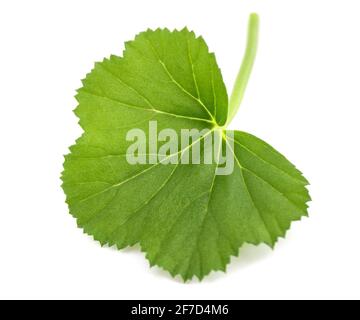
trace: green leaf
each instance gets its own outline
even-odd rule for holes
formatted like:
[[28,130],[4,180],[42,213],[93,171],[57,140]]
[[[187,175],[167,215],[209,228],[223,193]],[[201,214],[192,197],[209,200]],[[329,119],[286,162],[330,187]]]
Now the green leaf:
[[[231,257],[238,255],[239,248],[245,243],[274,245],[279,237],[284,237],[292,222],[306,215],[309,196],[305,186],[309,183],[292,164],[266,143],[247,133],[226,131],[224,126],[228,119],[228,98],[221,74],[213,54],[209,52],[205,41],[186,29],[172,32],[160,29],[155,31],[149,30],[138,35],[134,41],[128,42],[122,58],[114,56],[95,64],[95,68],[88,74],[77,94],[78,106],[75,112],[79,119],[84,132],[65,158],[62,180],[67,202],[71,213],[77,220],[78,225],[102,244],[116,245],[119,249],[136,244],[140,245],[151,265],[157,265],[187,281],[195,276],[201,279],[215,269],[224,271]],[[209,129],[214,136],[220,137],[224,148],[228,146],[236,166],[230,175],[216,175],[217,164],[164,164],[159,161],[155,163],[131,165],[126,158],[129,143],[125,140],[129,129],[138,128],[148,133],[151,121],[157,121],[158,131],[169,127],[179,133],[184,129]],[[202,159],[207,152],[202,143],[203,135],[189,146],[187,152],[200,145]],[[184,155],[184,148],[168,156],[180,160]]]

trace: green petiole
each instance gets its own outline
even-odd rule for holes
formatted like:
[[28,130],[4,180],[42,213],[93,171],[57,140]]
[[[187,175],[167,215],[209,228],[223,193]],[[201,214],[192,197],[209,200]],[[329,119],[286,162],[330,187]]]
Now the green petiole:
[[254,63],[256,57],[258,41],[259,27],[259,16],[254,13],[250,15],[248,29],[248,36],[247,45],[244,58],[239,72],[237,77],[235,83],[230,99],[229,104],[228,118],[227,125],[231,122],[235,116],[240,106],[243,99],[244,95]]

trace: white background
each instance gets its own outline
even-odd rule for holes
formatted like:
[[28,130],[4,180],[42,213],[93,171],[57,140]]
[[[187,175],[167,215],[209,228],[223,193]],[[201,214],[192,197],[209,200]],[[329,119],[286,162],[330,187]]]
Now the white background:
[[[359,208],[360,68],[360,2],[356,0],[234,0],[212,1],[208,0],[54,1],[0,1],[0,132],[1,136],[0,183],[0,298],[35,298],[186,299],[293,299],[360,298],[360,212]],[[215,52],[227,86],[230,90],[243,54],[248,14],[253,11],[261,15],[261,39],[258,57],[245,99],[233,127],[250,132],[264,139],[284,154],[302,170],[311,183],[312,202],[310,208],[311,218],[293,224],[286,240],[281,240],[275,251],[262,247],[244,246],[238,258],[233,258],[227,273],[213,273],[200,283],[196,281],[186,284],[155,268],[149,269],[148,263],[137,249],[118,250],[103,248],[80,230],[68,212],[59,177],[62,170],[63,155],[81,132],[72,111],[76,105],[74,94],[85,74],[91,70],[93,63],[112,53],[120,56],[125,42],[144,29],[160,27],[179,28],[187,26],[205,37],[211,50]]]

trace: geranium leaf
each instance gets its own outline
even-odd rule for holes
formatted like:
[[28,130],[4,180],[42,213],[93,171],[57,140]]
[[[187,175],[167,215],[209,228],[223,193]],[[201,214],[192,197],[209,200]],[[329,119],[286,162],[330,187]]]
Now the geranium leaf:
[[[79,119],[84,132],[65,158],[64,171],[62,175],[63,186],[71,214],[77,219],[78,225],[102,244],[116,245],[119,249],[139,243],[151,265],[160,266],[174,275],[181,275],[185,281],[195,276],[201,279],[213,270],[225,270],[231,256],[236,256],[240,247],[245,243],[274,245],[279,237],[283,237],[293,221],[307,215],[307,203],[310,199],[306,187],[308,182],[292,164],[266,143],[248,133],[226,130],[225,125],[228,121],[228,98],[221,74],[213,54],[209,52],[205,42],[186,29],[171,32],[159,29],[155,31],[149,30],[138,35],[135,40],[127,43],[123,57],[112,56],[95,65],[94,69],[88,74],[77,94],[78,106],[75,112]],[[183,129],[208,130],[184,149],[180,146],[176,152],[167,155],[161,160],[150,149],[146,149],[144,155],[148,159],[155,156],[156,162],[132,164],[127,159],[129,143],[126,137],[130,129],[136,128],[145,133],[146,140],[151,138],[151,126],[156,122],[156,132],[169,128],[180,135]],[[226,175],[217,175],[218,163],[208,164],[181,163],[185,154],[199,147],[201,160],[205,158],[208,151],[203,143],[207,135],[213,137],[211,145],[221,157],[221,148],[229,150],[234,164],[233,172]],[[217,137],[221,143],[216,145]]]

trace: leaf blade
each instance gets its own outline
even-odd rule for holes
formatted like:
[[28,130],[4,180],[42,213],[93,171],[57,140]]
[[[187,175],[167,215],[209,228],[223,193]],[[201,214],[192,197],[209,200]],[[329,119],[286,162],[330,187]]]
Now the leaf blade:
[[[127,149],[126,134],[132,127],[144,130],[148,139],[150,121],[157,121],[158,131],[171,127],[179,136],[183,129],[211,130],[213,134],[224,135],[218,127],[226,123],[228,102],[226,90],[214,56],[210,53],[204,40],[186,29],[173,32],[160,29],[139,34],[134,41],[127,43],[123,59],[115,56],[96,64],[94,69],[87,76],[77,94],[78,106],[75,112],[79,119],[84,132],[65,158],[62,180],[70,212],[77,220],[78,225],[102,244],[114,245],[121,248],[139,243],[151,265],[162,267],[174,276],[179,275],[186,281],[195,276],[201,280],[212,271],[219,270],[224,271],[232,256],[237,256],[240,247],[245,243],[257,244],[265,243],[273,247],[279,237],[283,237],[293,221],[307,215],[307,202],[310,198],[306,188],[308,182],[288,160],[263,141],[247,133],[234,131],[234,141],[222,140],[223,148],[233,141],[232,157],[236,165],[232,174],[225,176],[216,176],[217,164],[160,164],[131,165],[126,161]],[[189,146],[189,152],[204,140],[203,136]],[[173,155],[181,160],[184,149]],[[201,146],[201,158],[208,150]]]

